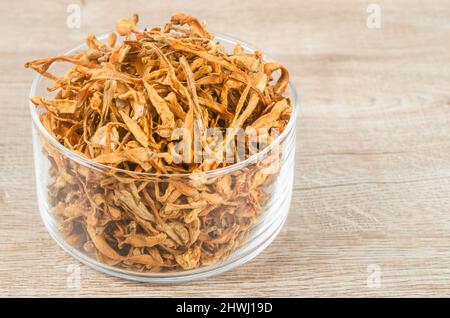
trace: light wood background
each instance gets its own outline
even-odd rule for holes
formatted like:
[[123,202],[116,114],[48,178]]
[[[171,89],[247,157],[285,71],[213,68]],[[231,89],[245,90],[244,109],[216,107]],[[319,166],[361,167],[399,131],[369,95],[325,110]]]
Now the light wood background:
[[[214,296],[450,296],[450,1],[444,1],[338,1],[182,1],[46,1],[12,0],[1,10],[0,27],[3,34],[0,47],[0,296]],[[282,232],[270,247],[251,262],[226,274],[203,281],[174,285],[154,285],[131,282],[108,276],[82,265],[64,253],[48,235],[40,219],[36,202],[29,113],[27,97],[33,73],[23,68],[24,61],[58,54],[82,42],[87,31],[100,34],[111,29],[118,18],[140,12],[142,25],[160,25],[175,11],[184,11],[207,21],[211,30],[231,35],[257,45],[260,49],[288,66],[301,97],[301,109],[297,129],[298,135],[295,186],[289,219]],[[81,7],[81,29],[71,29],[66,26],[68,3],[79,3]],[[372,2],[381,6],[381,29],[371,29],[366,26],[367,7]],[[80,265],[81,288],[71,288],[69,268]]]

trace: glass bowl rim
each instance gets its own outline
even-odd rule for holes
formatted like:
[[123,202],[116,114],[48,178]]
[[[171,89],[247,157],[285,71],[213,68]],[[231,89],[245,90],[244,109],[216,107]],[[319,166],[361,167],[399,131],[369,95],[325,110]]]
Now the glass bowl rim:
[[[167,177],[165,178],[175,177],[186,178],[195,173],[161,173],[137,172],[109,166],[105,164],[98,163],[79,154],[74,152],[58,142],[45,128],[40,121],[36,106],[31,101],[31,97],[35,96],[41,80],[45,77],[38,73],[33,79],[29,95],[29,107],[33,123],[38,128],[40,133],[57,149],[64,155],[78,163],[98,171],[105,172],[113,172],[140,177]],[[279,136],[268,146],[258,153],[254,154],[242,161],[220,168],[196,173],[200,173],[206,177],[210,176],[212,177],[233,172],[247,166],[260,160],[286,137],[292,129],[295,129],[295,125],[299,111],[298,94],[291,80],[288,84],[289,90],[289,97],[293,106],[291,116],[285,128]],[[230,44],[239,44],[244,50],[252,52],[257,50],[255,47],[241,40],[219,33],[214,33],[214,37],[212,41],[224,42]],[[70,54],[80,50],[85,46],[85,42],[68,51],[64,55]],[[97,37],[98,40],[103,41],[107,39],[109,33]],[[264,54],[264,60],[268,62],[273,61],[273,59]]]

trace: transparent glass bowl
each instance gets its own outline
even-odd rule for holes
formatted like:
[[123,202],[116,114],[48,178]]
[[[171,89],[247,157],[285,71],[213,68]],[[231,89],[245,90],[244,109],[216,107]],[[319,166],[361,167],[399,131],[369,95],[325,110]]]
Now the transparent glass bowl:
[[[293,108],[291,117],[284,131],[265,149],[245,160],[227,167],[206,172],[201,174],[168,175],[132,172],[109,167],[89,160],[69,150],[59,143],[48,133],[39,120],[39,114],[44,111],[30,103],[38,204],[41,216],[48,231],[58,244],[67,252],[80,261],[102,272],[127,279],[145,282],[162,283],[180,282],[200,279],[222,273],[243,264],[256,256],[272,242],[281,229],[288,215],[291,199],[294,173],[295,137],[295,124],[298,111],[297,92],[290,82],[288,92]],[[153,266],[127,266],[122,263],[118,264],[102,254],[98,255],[95,248],[86,248],[86,242],[91,243],[92,231],[105,224],[93,224],[90,228],[91,233],[82,226],[78,227],[76,221],[67,223],[68,216],[58,208],[58,204],[69,196],[76,202],[84,203],[89,200],[101,210],[105,200],[115,200],[116,216],[128,221],[144,205],[144,211],[151,211],[143,191],[136,192],[136,189],[150,189],[147,193],[154,193],[155,188],[166,189],[168,185],[174,183],[185,185],[201,194],[219,192],[225,198],[238,199],[243,204],[225,205],[218,204],[212,209],[218,213],[222,213],[227,220],[230,230],[238,229],[239,235],[236,240],[222,244],[213,239],[207,243],[212,252],[201,261],[202,265],[198,268],[158,272],[146,271]],[[198,238],[199,222],[206,222],[200,215],[198,221],[189,223],[183,231],[187,236],[179,235],[180,240],[179,244],[190,244]],[[50,96],[46,89],[51,81],[39,75],[33,81],[29,96]],[[248,53],[255,50],[249,45],[225,36],[216,35],[215,40],[220,42],[225,48],[231,50],[238,42]],[[72,221],[79,217],[87,217],[84,209],[70,211]],[[53,73],[60,74],[68,68],[60,62],[51,68]],[[217,185],[225,180],[232,186],[226,191],[219,189]],[[169,212],[162,207],[157,211],[164,219]],[[246,181],[251,178],[260,180],[252,183],[250,190]],[[108,195],[110,192],[121,193],[122,199]],[[72,53],[86,48],[84,44],[68,52]],[[217,253],[213,250],[215,246],[221,246]],[[133,204],[126,203],[131,197]],[[106,35],[98,38],[105,41]],[[147,221],[152,222],[152,216]]]

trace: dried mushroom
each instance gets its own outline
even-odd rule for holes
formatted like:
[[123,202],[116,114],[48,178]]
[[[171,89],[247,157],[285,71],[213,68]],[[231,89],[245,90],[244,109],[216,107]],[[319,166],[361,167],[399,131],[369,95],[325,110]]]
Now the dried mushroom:
[[[280,64],[264,62],[261,52],[245,53],[239,45],[230,53],[223,48],[196,18],[181,13],[173,15],[167,25],[141,31],[137,28],[138,16],[134,15],[131,19],[120,19],[104,44],[91,34],[86,39],[87,50],[68,55],[31,61],[25,65],[55,82],[47,90],[54,93],[52,98],[36,96],[30,99],[36,106],[44,109],[40,116],[42,126],[65,148],[93,162],[104,165],[103,169],[93,169],[69,158],[49,143],[44,141],[44,150],[50,162],[50,174],[54,179],[47,189],[54,213],[69,243],[106,263],[138,271],[171,271],[192,269],[221,261],[239,247],[262,213],[271,195],[267,189],[279,169],[272,162],[278,154],[270,155],[241,169],[211,177],[202,173],[229,166],[242,159],[236,151],[230,156],[224,155],[229,150],[237,150],[238,131],[254,129],[260,138],[261,130],[282,132],[291,116],[291,101],[283,96],[289,81],[288,71]],[[72,63],[70,70],[60,77],[51,73],[49,69],[54,62]],[[248,154],[254,145],[247,137],[244,142],[243,154]],[[208,156],[198,150],[196,142]],[[212,129],[219,133],[207,134]],[[256,144],[269,144],[259,140]],[[225,138],[219,136],[226,131]]]

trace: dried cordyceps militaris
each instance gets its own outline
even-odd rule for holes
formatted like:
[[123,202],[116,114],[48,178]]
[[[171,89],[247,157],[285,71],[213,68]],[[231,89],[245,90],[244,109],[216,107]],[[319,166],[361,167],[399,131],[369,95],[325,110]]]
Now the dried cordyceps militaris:
[[[85,165],[70,159],[44,140],[45,151],[50,161],[50,175],[54,177],[48,191],[52,209],[68,242],[88,253],[95,253],[102,262],[139,271],[169,271],[195,268],[222,260],[237,248],[263,211],[263,206],[271,198],[267,189],[279,169],[272,164],[277,154],[272,154],[242,169],[212,177],[202,177],[201,173],[231,165],[224,155],[205,160],[195,160],[194,134],[199,133],[202,148],[208,148],[216,155],[236,146],[233,133],[218,141],[204,132],[208,129],[262,129],[283,131],[292,113],[290,100],[282,96],[288,85],[288,72],[281,64],[264,62],[261,53],[246,53],[237,45],[231,53],[225,51],[194,17],[176,13],[163,28],[139,31],[136,26],[139,16],[120,20],[105,44],[90,35],[86,39],[88,50],[69,55],[31,61],[26,66],[55,81],[48,90],[57,94],[53,98],[33,97],[31,102],[46,110],[39,116],[43,126],[55,139],[69,150],[95,162],[113,168],[102,170],[89,168]],[[74,66],[60,78],[47,70],[55,62],[69,62]],[[184,129],[188,136],[174,136],[175,129]],[[183,150],[177,153],[177,142],[185,141]],[[249,153],[250,143],[245,143],[244,153]],[[278,73],[276,82],[271,80],[273,72]],[[123,37],[123,41],[117,41],[118,35]]]

